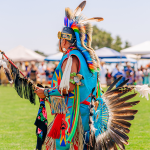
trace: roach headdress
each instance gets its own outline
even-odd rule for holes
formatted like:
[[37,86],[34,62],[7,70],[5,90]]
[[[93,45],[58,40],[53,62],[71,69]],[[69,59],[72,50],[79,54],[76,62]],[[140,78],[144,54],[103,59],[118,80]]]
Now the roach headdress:
[[[74,43],[78,50],[80,50],[84,56],[88,64],[88,66],[91,72],[93,72],[97,70],[99,70],[100,67],[99,60],[95,52],[91,47],[92,37],[92,24],[91,26],[90,22],[94,21],[98,22],[103,20],[103,18],[99,17],[89,18],[89,19],[82,15],[81,12],[84,8],[86,4],[86,1],[83,1],[74,11],[74,13],[70,8],[66,8],[65,10],[65,14],[64,23],[65,27],[63,28],[62,32],[59,32],[58,35],[59,38],[64,38],[69,41],[72,41],[69,43]],[[74,32],[71,31],[73,30]]]

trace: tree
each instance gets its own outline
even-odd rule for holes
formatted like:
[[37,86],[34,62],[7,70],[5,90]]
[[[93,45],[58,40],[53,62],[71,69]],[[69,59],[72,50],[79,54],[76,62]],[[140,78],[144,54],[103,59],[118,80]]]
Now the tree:
[[117,51],[120,51],[122,49],[121,44],[122,46],[122,42],[121,39],[118,35],[115,40],[114,44],[112,44],[111,48]]
[[132,46],[131,45],[128,41],[127,41],[126,40],[124,49]]
[[92,43],[92,48],[96,50],[97,49],[104,47],[112,48],[113,49],[119,51],[123,49],[124,48],[130,47],[131,46],[129,42],[126,41],[125,43],[125,47],[122,47],[122,43],[123,44],[121,40],[120,36],[116,36],[115,40],[111,35],[111,33],[105,31],[100,29],[95,25],[93,27]]
[[35,52],[43,56],[47,57],[49,55],[47,55],[42,52],[38,50],[35,50]]
[[101,30],[95,25],[93,27],[92,43],[92,48],[94,49],[98,49],[103,47],[107,47],[111,48],[111,45],[113,41],[113,37],[112,39],[111,34],[105,31]]

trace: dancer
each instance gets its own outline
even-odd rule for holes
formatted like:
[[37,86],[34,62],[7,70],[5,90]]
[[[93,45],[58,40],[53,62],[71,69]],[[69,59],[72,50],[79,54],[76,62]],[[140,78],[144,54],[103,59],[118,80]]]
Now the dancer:
[[98,17],[87,19],[81,13],[87,1],[83,1],[73,12],[68,8],[65,9],[64,27],[61,32],[58,32],[59,44],[59,48],[64,54],[54,73],[52,81],[51,88],[38,88],[35,92],[39,97],[43,99],[47,97],[51,106],[51,112],[55,117],[51,124],[48,126],[48,130],[44,145],[46,150],[77,150],[98,149],[96,150],[105,149],[112,149],[116,150],[118,146],[121,150],[125,149],[124,144],[128,145],[127,140],[130,138],[125,134],[130,132],[129,128],[132,124],[126,121],[133,120],[137,110],[128,109],[140,102],[139,101],[131,102],[125,102],[134,97],[136,93],[120,98],[122,96],[135,88],[133,87],[122,87],[129,81],[127,80],[122,83],[115,89],[113,89],[117,82],[121,80],[121,76],[108,88],[107,92],[102,95],[99,78],[100,63],[98,58],[91,46],[92,38],[92,27],[90,23],[92,21],[100,22],[104,18]]

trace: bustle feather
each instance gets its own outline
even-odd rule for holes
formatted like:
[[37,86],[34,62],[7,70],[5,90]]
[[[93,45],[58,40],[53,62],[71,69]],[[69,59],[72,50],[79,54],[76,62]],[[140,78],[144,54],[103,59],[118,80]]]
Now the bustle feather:
[[[130,108],[138,104],[140,101],[129,102],[125,102],[136,96],[136,93],[128,95],[124,97],[121,96],[123,96],[134,89],[134,87],[121,87],[123,86],[113,89],[113,88],[116,84],[121,78],[120,78],[112,84],[107,92],[102,95],[103,102],[100,102],[103,107],[107,107],[108,113],[108,115],[105,114],[107,113],[103,113],[106,121],[106,116],[108,117],[108,121],[106,126],[101,125],[101,128],[104,129],[100,134],[96,136],[96,150],[101,149],[105,150],[109,149],[116,150],[118,149],[117,146],[122,150],[125,150],[125,146],[123,145],[127,145],[129,144],[128,142],[129,138],[126,134],[130,132],[129,127],[130,129],[131,123],[127,122],[130,121],[134,119],[134,115],[139,111],[131,109]],[[95,132],[99,129],[95,128]],[[100,107],[99,111],[101,111],[103,112]],[[102,118],[102,123],[103,121],[103,116]]]

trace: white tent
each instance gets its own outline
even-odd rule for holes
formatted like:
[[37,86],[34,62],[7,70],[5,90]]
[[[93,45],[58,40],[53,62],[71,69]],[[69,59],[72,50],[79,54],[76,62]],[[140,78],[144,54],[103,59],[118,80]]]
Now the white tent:
[[102,48],[101,48],[97,50],[95,50],[95,52],[99,58],[103,59],[106,58],[126,58],[126,57],[122,55],[118,52],[117,51],[110,48],[104,47]]
[[44,59],[46,61],[60,61],[63,55],[63,54],[64,53],[60,52],[49,56]]
[[150,54],[150,41],[146,41],[146,42],[133,46],[120,51],[122,54],[134,54],[139,55]]
[[114,59],[101,59],[101,61],[103,61],[107,63],[123,63],[127,62],[134,63],[134,64],[138,62],[134,59],[130,58],[125,58],[121,59],[117,58],[119,59],[116,58]]
[[14,62],[18,62],[23,61],[21,62],[26,61],[36,61],[40,62],[38,61],[43,61],[45,57],[31,50],[26,48],[23,46],[20,45],[15,48],[7,52],[6,51],[6,55],[7,55],[9,59],[13,60]]

